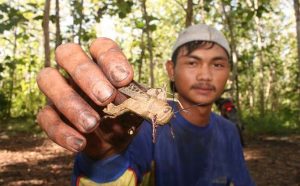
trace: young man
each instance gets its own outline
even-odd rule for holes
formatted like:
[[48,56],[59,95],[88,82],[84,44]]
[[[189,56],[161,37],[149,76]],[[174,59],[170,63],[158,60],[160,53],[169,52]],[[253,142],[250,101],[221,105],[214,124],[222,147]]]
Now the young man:
[[[113,138],[118,140],[105,140],[107,131],[102,128],[101,132],[97,131],[98,142],[94,135],[86,135],[87,141],[79,134],[75,133],[73,129],[65,129],[66,125],[59,118],[54,109],[48,107],[39,113],[38,120],[40,125],[54,141],[62,146],[74,151],[82,150],[87,142],[85,150],[76,156],[72,185],[155,185],[159,186],[220,185],[238,185],[249,186],[254,185],[247,170],[237,130],[232,123],[215,114],[211,110],[213,103],[222,93],[230,72],[230,65],[229,60],[230,50],[229,45],[222,33],[204,24],[198,24],[190,27],[181,32],[173,48],[172,59],[166,63],[166,66],[172,87],[178,93],[178,99],[182,107],[176,102],[170,102],[175,114],[170,121],[170,125],[158,126],[155,144],[152,140],[152,125],[147,120],[142,123],[133,138]],[[49,98],[54,100],[55,107],[65,115],[69,115],[64,107],[58,106],[56,92],[46,88],[45,81],[49,72],[40,73],[38,81],[40,87]],[[91,54],[103,70],[104,61],[113,61],[114,57],[116,49],[110,42],[108,53],[95,55],[95,44],[91,45]],[[49,125],[56,122],[65,131],[69,131],[76,140],[61,140],[63,133],[52,134]],[[79,120],[70,113],[68,118],[80,132],[93,132],[98,125],[81,124],[75,124]],[[77,84],[85,91],[84,84],[78,80],[78,70],[73,70],[75,65],[66,64],[58,57],[58,62],[69,72]],[[96,123],[92,117],[81,123]],[[104,149],[100,152],[94,153],[95,148]],[[111,82],[113,76],[106,75]],[[94,101],[93,97],[86,91],[87,95]],[[53,89],[66,86],[56,85]],[[116,127],[110,131],[116,134]],[[65,105],[73,105],[63,100]],[[123,140],[123,145],[117,145],[118,143]],[[85,63],[83,69],[89,69]],[[111,101],[117,97],[110,96]],[[113,123],[111,120],[111,126],[118,126]],[[63,56],[57,50],[57,55]],[[110,141],[108,144],[102,141]],[[88,130],[84,131],[85,125]],[[44,119],[47,115],[48,120]]]

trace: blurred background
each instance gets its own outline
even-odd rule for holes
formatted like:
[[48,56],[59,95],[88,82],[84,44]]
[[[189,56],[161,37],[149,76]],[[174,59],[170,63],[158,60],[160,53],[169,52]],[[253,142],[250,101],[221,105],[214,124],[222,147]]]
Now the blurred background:
[[[0,184],[9,185],[68,184],[69,177],[51,180],[51,176],[58,175],[69,175],[72,164],[72,154],[67,152],[48,141],[37,125],[35,119],[38,110],[46,104],[46,100],[36,85],[36,75],[44,67],[61,68],[55,64],[55,48],[62,43],[71,42],[79,43],[86,50],[93,39],[97,37],[108,37],[118,42],[135,70],[135,80],[150,87],[160,87],[168,82],[164,66],[166,60],[170,59],[171,49],[179,31],[190,25],[198,23],[206,23],[219,29],[228,37],[232,50],[232,74],[226,92],[223,97],[232,99],[238,112],[239,117],[245,128],[246,144],[248,139],[249,146],[245,148],[246,157],[257,157],[257,161],[275,153],[284,155],[283,160],[290,155],[299,157],[300,107],[300,21],[299,0],[163,0],[68,0],[64,1],[54,0],[8,0],[0,0],[0,146]],[[292,158],[293,171],[282,169],[292,166],[279,163],[275,170],[279,171],[275,176],[291,182],[276,182],[280,185],[291,185],[300,183],[299,177],[300,161]],[[266,179],[258,182],[262,185],[276,185],[267,175],[266,171],[257,173],[255,168],[262,163],[253,161],[250,165],[254,167],[252,171],[257,179]],[[267,143],[269,147],[274,148],[262,155],[261,151],[265,149]],[[42,153],[41,158],[33,154],[29,155],[32,151]],[[290,179],[279,170],[289,171]],[[272,159],[266,167],[276,164],[276,160]],[[42,166],[48,166],[48,171],[42,171]],[[283,153],[283,147],[292,147],[288,149]],[[16,155],[21,153],[20,158],[16,160]],[[273,174],[268,175],[274,178]]]

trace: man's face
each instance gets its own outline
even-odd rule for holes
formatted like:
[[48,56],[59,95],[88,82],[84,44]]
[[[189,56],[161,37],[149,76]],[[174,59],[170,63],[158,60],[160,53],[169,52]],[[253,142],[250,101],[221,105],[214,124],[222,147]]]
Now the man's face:
[[214,43],[213,47],[209,47],[204,46],[195,50],[188,55],[185,48],[181,49],[177,57],[176,65],[174,66],[173,62],[169,61],[167,65],[168,72],[171,80],[175,80],[175,85],[178,93],[178,97],[180,102],[185,105],[202,104],[207,105],[211,105],[222,93],[227,80],[229,78],[230,68],[228,57],[224,49],[218,45]]

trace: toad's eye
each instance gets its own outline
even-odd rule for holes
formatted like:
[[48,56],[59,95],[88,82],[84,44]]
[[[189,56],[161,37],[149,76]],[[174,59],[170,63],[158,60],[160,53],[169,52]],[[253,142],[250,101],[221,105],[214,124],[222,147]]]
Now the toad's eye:
[[168,107],[164,109],[163,112],[166,113],[170,111],[170,108]]

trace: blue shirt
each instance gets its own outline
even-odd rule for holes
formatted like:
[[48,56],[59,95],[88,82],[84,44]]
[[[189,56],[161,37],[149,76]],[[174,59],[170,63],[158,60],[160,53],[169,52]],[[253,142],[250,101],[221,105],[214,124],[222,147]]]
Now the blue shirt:
[[[153,182],[158,186],[194,186],[198,185],[211,186],[232,185],[245,186],[250,186],[255,185],[250,176],[247,169],[244,158],[242,148],[237,130],[233,123],[214,113],[211,113],[209,124],[205,127],[201,127],[195,126],[178,113],[176,113],[168,125],[158,126],[156,136],[156,143],[152,142],[152,124],[145,120],[140,127],[139,131],[125,152],[101,161],[93,161],[81,153],[77,155],[74,167],[74,173],[72,179],[72,185],[80,184],[80,179],[86,179],[91,180],[91,183],[109,183],[116,184],[121,177],[124,180],[125,174],[131,176],[129,180],[135,179],[135,183],[142,183],[148,185]],[[128,174],[129,169],[133,174]],[[120,185],[127,185],[125,182]]]

